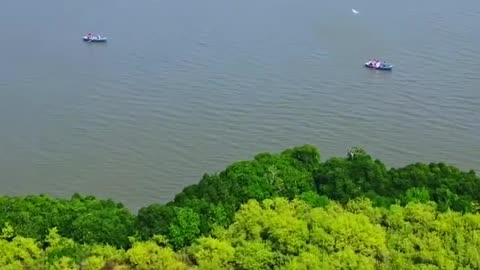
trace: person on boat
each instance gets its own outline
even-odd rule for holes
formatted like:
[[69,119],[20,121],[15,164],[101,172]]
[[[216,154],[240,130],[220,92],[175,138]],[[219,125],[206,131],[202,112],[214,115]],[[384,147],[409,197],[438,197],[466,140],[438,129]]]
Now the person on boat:
[[91,33],[88,33],[87,37],[89,40],[93,38],[92,37]]

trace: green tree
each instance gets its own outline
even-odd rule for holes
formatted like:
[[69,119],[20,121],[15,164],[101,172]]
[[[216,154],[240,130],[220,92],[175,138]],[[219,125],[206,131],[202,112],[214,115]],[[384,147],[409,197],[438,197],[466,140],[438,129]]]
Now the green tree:
[[168,234],[171,244],[176,248],[184,247],[190,244],[199,236],[200,232],[199,225],[200,227],[200,218],[198,214],[189,208],[175,208],[175,214],[176,212],[175,220],[169,225],[169,229]]
[[127,260],[129,265],[133,267],[133,269],[144,270],[164,269],[167,270],[184,270],[188,269],[187,265],[181,261],[179,255],[176,254],[172,249],[164,247],[159,247],[155,242],[151,241],[145,242],[138,242],[134,243],[132,247],[126,253]]

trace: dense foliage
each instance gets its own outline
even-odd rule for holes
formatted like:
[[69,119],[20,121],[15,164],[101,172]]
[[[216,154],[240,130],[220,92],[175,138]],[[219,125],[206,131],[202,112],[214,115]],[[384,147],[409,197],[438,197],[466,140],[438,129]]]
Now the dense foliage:
[[76,194],[69,200],[55,199],[44,195],[38,196],[29,196],[21,198],[13,197],[0,197],[0,224],[9,224],[14,227],[18,235],[35,238],[40,240],[45,238],[51,228],[56,227],[62,236],[68,237],[80,242],[91,243],[101,243],[108,244],[120,247],[126,247],[128,244],[128,237],[135,233],[135,216],[130,213],[125,207],[110,200],[100,200],[96,199],[92,196],[84,197]]
[[[265,153],[259,154],[251,161],[241,161],[233,164],[220,174],[205,175],[198,184],[187,187],[171,202],[165,205],[155,204],[144,208],[139,211],[137,219],[139,232],[146,239],[155,234],[163,234],[173,239],[172,228],[179,229],[181,219],[190,218],[196,222],[189,223],[189,234],[174,240],[174,246],[178,248],[190,243],[195,237],[208,232],[215,226],[224,226],[230,224],[234,214],[241,204],[251,199],[262,200],[278,196],[291,199],[299,197],[317,206],[321,206],[327,197],[343,204],[354,198],[365,197],[372,199],[375,206],[387,206],[400,201],[404,205],[411,201],[425,202],[434,200],[442,211],[449,209],[464,212],[477,211],[476,204],[480,199],[480,178],[472,171],[465,173],[454,167],[440,163],[424,164],[418,163],[397,169],[388,169],[378,160],[373,159],[361,149],[353,148],[345,158],[332,158],[322,163],[319,152],[312,146],[307,145],[287,150],[278,155]],[[190,210],[182,213],[178,211],[178,207]]]
[[405,206],[395,205],[389,209],[373,207],[369,199],[359,199],[351,201],[344,206],[334,202],[315,208],[300,200],[290,201],[284,198],[275,198],[262,201],[251,200],[241,206],[231,225],[226,228],[217,228],[211,235],[198,238],[191,245],[175,253],[163,236],[157,236],[147,241],[134,241],[132,247],[126,250],[104,245],[82,245],[61,236],[54,229],[49,232],[44,242],[17,236],[11,226],[4,227],[0,241],[0,269],[164,269],[168,270],[197,269],[243,269],[247,270],[282,269],[302,270],[317,269],[480,269],[480,214],[463,214],[451,211],[438,212],[434,203],[410,203]]
[[[390,267],[404,269],[403,265],[423,265],[424,269],[435,269],[435,265],[448,265],[441,269],[450,269],[450,265],[463,266],[470,270],[478,267],[477,255],[478,242],[476,235],[480,221],[476,215],[480,198],[480,178],[472,171],[466,172],[442,163],[421,164],[417,163],[400,168],[389,168],[360,149],[352,148],[344,158],[334,157],[321,163],[319,151],[310,145],[306,145],[286,150],[279,154],[260,153],[253,160],[236,162],[217,174],[205,174],[198,184],[188,186],[169,203],[145,206],[135,216],[122,205],[109,200],[100,200],[91,196],[83,197],[77,194],[68,200],[52,198],[44,195],[21,197],[0,197],[0,226],[5,225],[0,246],[10,246],[6,254],[15,247],[28,249],[21,254],[31,258],[0,256],[0,266],[17,262],[51,266],[50,262],[68,265],[89,262],[98,266],[106,262],[138,269],[185,269],[195,266],[212,270],[207,265],[217,265],[217,269],[317,269],[304,267],[307,262],[318,265],[318,269],[339,268],[345,263],[350,263],[347,268],[366,269]],[[442,243],[444,262],[432,255],[438,251],[429,251],[422,255],[421,248],[431,248]],[[363,237],[353,244],[344,239],[354,237],[335,233],[341,228]],[[53,242],[69,244],[68,248],[55,250]],[[142,267],[138,265],[154,265],[156,261],[173,266]],[[438,225],[444,221],[441,217],[450,217],[449,225]],[[456,225],[463,226],[465,231],[454,233]],[[439,239],[429,235],[439,229]],[[420,254],[420,259],[406,254],[410,252]],[[345,222],[353,227],[344,228],[339,222]],[[338,241],[346,241],[341,248],[336,247]],[[417,214],[420,224],[411,219]],[[418,230],[418,225],[426,230],[425,234]]]

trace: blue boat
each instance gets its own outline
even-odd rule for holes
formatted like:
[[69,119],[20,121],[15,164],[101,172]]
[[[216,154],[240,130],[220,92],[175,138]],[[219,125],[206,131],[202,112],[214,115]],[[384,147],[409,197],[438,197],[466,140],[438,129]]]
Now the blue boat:
[[106,42],[107,40],[107,38],[105,37],[99,36],[101,35],[93,35],[89,34],[83,37],[83,39],[84,41],[89,42]]
[[385,70],[392,70],[393,66],[392,64],[389,64],[385,62],[381,61],[373,61],[371,60],[365,63],[365,67],[372,68],[370,69]]

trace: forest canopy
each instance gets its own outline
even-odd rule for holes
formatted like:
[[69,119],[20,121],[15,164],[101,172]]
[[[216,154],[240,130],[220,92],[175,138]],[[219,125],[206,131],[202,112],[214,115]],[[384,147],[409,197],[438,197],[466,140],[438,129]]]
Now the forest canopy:
[[252,160],[235,162],[219,173],[205,174],[197,184],[187,186],[169,202],[147,205],[134,214],[120,203],[77,194],[68,199],[55,198],[45,195],[33,195],[22,197],[0,196],[0,223],[3,227],[0,243],[0,269],[7,269],[447,269],[480,269],[480,216],[479,212],[480,180],[473,170],[466,172],[445,163],[413,163],[401,168],[389,168],[360,148],[352,148],[345,157],[335,157],[322,161],[318,150],[309,144],[285,150],[279,154],[259,153]]

